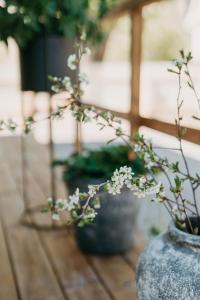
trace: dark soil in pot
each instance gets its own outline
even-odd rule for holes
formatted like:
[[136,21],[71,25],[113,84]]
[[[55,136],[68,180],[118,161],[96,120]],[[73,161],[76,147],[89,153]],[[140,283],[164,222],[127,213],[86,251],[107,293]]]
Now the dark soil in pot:
[[[130,250],[133,246],[133,231],[136,218],[138,211],[138,199],[128,189],[124,188],[121,194],[113,196],[103,191],[99,192],[101,208],[97,210],[98,214],[92,224],[86,225],[83,227],[75,227],[75,235],[80,249],[85,252],[96,255],[107,255],[122,254]],[[77,179],[77,180],[69,183],[68,186],[69,194],[73,193],[78,186],[81,192],[88,191],[88,184],[97,184],[106,180],[95,180]]]

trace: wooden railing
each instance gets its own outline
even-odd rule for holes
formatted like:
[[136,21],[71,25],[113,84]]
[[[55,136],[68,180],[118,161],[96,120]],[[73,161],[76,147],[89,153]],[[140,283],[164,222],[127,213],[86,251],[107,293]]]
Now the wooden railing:
[[[123,10],[127,13],[128,6],[132,24],[131,29],[131,49],[130,53],[131,57],[131,79],[130,83],[131,91],[131,100],[130,110],[128,113],[124,113],[113,110],[109,110],[117,116],[121,118],[129,121],[131,126],[131,134],[138,131],[139,127],[144,126],[172,135],[176,135],[176,128],[175,124],[168,123],[157,119],[146,118],[140,115],[140,74],[142,42],[142,24],[143,26],[142,11],[143,7],[149,4],[154,2],[158,2],[160,0],[132,0]],[[195,143],[200,144],[200,131],[196,129],[192,128],[187,128],[184,138],[189,141]],[[76,142],[78,146],[80,144],[81,136],[81,131],[80,127],[77,127],[77,137]],[[103,110],[108,110],[104,107],[96,105],[96,108]]]

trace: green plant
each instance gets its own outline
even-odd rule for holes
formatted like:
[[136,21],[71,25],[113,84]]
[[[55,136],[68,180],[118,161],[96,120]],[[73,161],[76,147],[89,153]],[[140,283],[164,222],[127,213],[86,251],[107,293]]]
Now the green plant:
[[[163,204],[168,211],[172,219],[178,228],[195,235],[200,235],[200,214],[198,202],[198,193],[200,185],[200,174],[193,175],[189,167],[189,165],[184,153],[183,144],[183,139],[187,131],[182,124],[183,116],[182,108],[184,102],[182,92],[182,82],[186,80],[187,84],[195,96],[198,110],[196,115],[192,117],[199,122],[200,118],[200,98],[196,89],[189,69],[189,65],[192,59],[191,52],[185,53],[182,49],[180,52],[180,58],[173,61],[174,67],[168,71],[177,76],[178,86],[178,91],[176,100],[177,110],[177,115],[175,119],[175,123],[177,130],[177,147],[169,149],[179,152],[184,166],[180,166],[179,161],[171,162],[166,156],[162,157],[157,153],[156,148],[153,144],[138,133],[133,137],[126,134],[120,125],[120,120],[115,117],[111,112],[100,112],[91,106],[85,105],[80,103],[77,97],[71,106],[75,119],[80,122],[84,122],[95,121],[100,126],[100,130],[106,127],[113,128],[115,135],[115,139],[119,138],[127,144],[138,156],[143,161],[145,168],[150,171],[142,176],[135,177],[130,167],[126,166],[116,169],[110,181],[106,181],[99,185],[89,186],[87,193],[82,194],[77,190],[75,195],[70,196],[69,200],[64,200],[60,207],[65,210],[71,204],[75,210],[79,202],[78,199],[87,199],[85,207],[80,215],[73,218],[77,220],[82,219],[80,223],[91,220],[95,217],[95,211],[91,212],[91,208],[89,204],[91,200],[102,186],[110,193],[114,195],[120,193],[123,186],[127,186],[133,193],[139,197],[143,197],[146,195],[153,195],[152,200]],[[166,187],[163,182],[158,182],[153,173],[152,168],[158,169],[164,173],[170,187]],[[187,184],[189,184],[192,195],[189,199],[185,198],[184,189]],[[50,208],[52,209],[54,201],[50,201]],[[63,88],[58,80],[58,87]],[[84,213],[89,206],[89,213]],[[191,217],[197,221],[191,222]],[[167,189],[169,194],[165,193]]]
[[[115,137],[112,141],[120,138],[143,162],[145,167],[148,171],[146,174],[135,177],[132,168],[126,165],[122,166],[115,170],[110,180],[107,180],[97,185],[89,185],[87,193],[80,193],[78,188],[74,194],[65,199],[49,199],[48,204],[48,210],[51,210],[54,219],[59,219],[59,213],[65,210],[70,211],[72,221],[83,224],[90,222],[95,218],[96,214],[95,207],[91,207],[92,200],[101,188],[103,187],[111,194],[115,195],[120,193],[123,186],[127,187],[138,197],[143,198],[147,195],[153,195],[152,200],[163,204],[169,213],[172,219],[178,228],[195,235],[200,235],[200,216],[199,199],[198,195],[200,186],[200,177],[199,173],[193,174],[190,169],[187,159],[184,154],[183,141],[186,133],[186,129],[183,125],[183,113],[182,109],[184,103],[182,91],[182,84],[184,81],[194,94],[197,105],[197,113],[193,117],[195,121],[200,121],[200,98],[198,92],[195,87],[190,71],[190,63],[192,59],[191,52],[185,53],[182,49],[180,52],[180,58],[173,61],[174,68],[167,70],[177,77],[178,85],[178,90],[176,99],[177,111],[177,115],[175,119],[175,123],[177,130],[177,147],[173,148],[162,148],[168,150],[170,149],[179,153],[183,163],[182,167],[178,161],[171,162],[165,155],[162,158],[157,152],[157,147],[138,133],[133,137],[126,133],[121,126],[121,121],[108,111],[102,111],[92,106],[81,103],[80,98],[84,92],[83,85],[88,82],[85,74],[78,73],[77,83],[73,84],[69,77],[61,78],[52,77],[53,85],[53,90],[56,92],[67,91],[69,95],[64,106],[59,106],[56,111],[50,114],[47,118],[60,118],[67,109],[71,110],[76,121],[86,123],[94,120],[101,130],[108,127],[113,129]],[[82,56],[89,51],[85,46],[85,41],[80,38],[80,42],[75,47],[76,53],[69,56],[68,61],[68,65],[71,70],[78,70]],[[14,132],[19,125],[11,120],[0,120],[0,130],[8,129]],[[167,179],[169,186],[165,187],[165,182],[157,182],[154,172],[154,169],[162,171]],[[25,120],[24,132],[28,133],[36,122],[32,116]],[[191,198],[185,198],[184,189],[188,183],[192,194]],[[82,201],[84,201],[84,206],[80,206]],[[81,207],[81,212],[77,214]]]
[[22,0],[2,0],[0,4],[0,22],[1,26],[0,31],[0,40],[7,42],[8,37],[13,37],[19,46],[24,47],[33,38],[37,35],[40,35],[46,32],[47,33],[62,35],[66,36],[72,39],[76,37],[80,30],[80,28],[85,30],[88,39],[98,42],[102,39],[103,35],[102,29],[100,25],[100,21],[115,2],[115,0],[66,0],[68,1],[60,0],[36,0],[32,1]]
[[64,161],[54,161],[53,165],[64,165],[64,170],[63,177],[64,181],[72,181],[77,178],[88,178],[86,179],[95,178],[104,179],[108,180],[112,175],[114,171],[124,165],[131,167],[134,173],[134,177],[145,173],[146,171],[143,164],[141,160],[137,158],[135,154],[131,151],[129,147],[125,145],[117,145],[113,146],[109,145],[110,146],[105,146],[98,150],[86,150],[79,154],[77,152]]

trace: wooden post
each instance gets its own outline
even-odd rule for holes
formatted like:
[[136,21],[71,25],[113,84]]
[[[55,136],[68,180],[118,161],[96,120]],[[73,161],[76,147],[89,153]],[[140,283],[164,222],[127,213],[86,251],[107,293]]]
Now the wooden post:
[[140,74],[141,54],[142,32],[142,7],[140,6],[136,8],[131,12],[132,27],[131,32],[131,104],[130,115],[131,131],[131,135],[137,131],[140,125],[139,107],[140,93]]

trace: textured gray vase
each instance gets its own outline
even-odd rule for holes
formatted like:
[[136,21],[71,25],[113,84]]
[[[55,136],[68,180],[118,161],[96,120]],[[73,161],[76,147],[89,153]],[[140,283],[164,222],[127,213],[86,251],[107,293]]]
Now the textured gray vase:
[[[98,214],[93,223],[80,228],[81,227],[75,227],[75,233],[78,244],[82,251],[92,254],[101,255],[109,255],[125,253],[133,247],[133,231],[137,213],[138,213],[138,200],[129,190],[124,188],[121,194],[113,196],[103,191],[99,193],[101,208],[97,210]],[[76,187],[79,187],[80,191],[88,191],[88,184],[96,184],[104,181],[96,180],[79,180],[72,182],[68,185],[69,193],[73,193]]]
[[171,223],[167,232],[159,236],[153,240],[151,242],[140,256],[137,268],[137,286],[138,300],[200,300],[200,236],[195,236],[184,232],[177,229],[173,223]]

